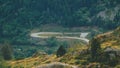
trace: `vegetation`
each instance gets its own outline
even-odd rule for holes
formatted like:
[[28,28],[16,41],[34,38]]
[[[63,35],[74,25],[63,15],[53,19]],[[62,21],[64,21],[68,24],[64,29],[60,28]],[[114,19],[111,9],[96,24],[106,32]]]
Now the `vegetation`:
[[[72,27],[91,26],[100,27],[109,29],[113,29],[120,25],[119,20],[120,15],[119,4],[119,0],[95,0],[97,1],[91,0],[74,0],[76,1],[70,0],[64,0],[66,1],[60,0],[51,0],[53,1],[45,0],[28,0],[30,1],[22,0],[16,0],[18,1],[12,0],[9,1],[5,0],[0,0],[0,13],[2,13],[0,16],[0,28],[1,44],[4,40],[8,39],[7,40],[11,41],[12,44],[19,44],[17,45],[24,44],[30,44],[29,38],[29,34],[31,30],[37,27],[40,27],[45,24],[50,24],[52,23],[57,24],[62,26],[71,28]],[[103,15],[101,14],[102,12],[103,14]],[[116,15],[113,15],[114,14]]]
[[[99,35],[92,40],[91,41],[91,45],[90,43],[91,47],[91,54],[92,58],[91,59],[93,63],[93,61],[98,62],[102,64],[107,65],[111,67],[114,67],[120,63],[119,59],[120,59],[118,51],[119,52],[120,51],[119,47],[120,48],[119,46],[120,44],[117,42],[120,41],[118,38],[119,33],[119,29],[120,27],[117,28],[117,29],[111,32],[110,32],[103,34]],[[108,43],[110,44],[105,44]]]
[[56,56],[57,54],[57,57],[59,57],[63,56],[66,52],[65,48],[61,45],[58,49],[57,52]]
[[[0,0],[0,14],[1,12],[0,19],[0,68],[33,68],[40,65],[45,65],[49,63],[55,62],[59,62],[68,64],[68,67],[74,65],[78,67],[79,68],[86,68],[84,67],[91,68],[119,68],[120,66],[120,26],[120,0],[67,0]],[[86,37],[90,39],[90,43],[88,44],[82,41],[78,40],[68,39],[69,40],[64,39],[60,40],[61,39],[56,39],[54,36],[75,36],[79,37],[81,35],[79,34],[65,34],[65,32],[88,32],[91,34]],[[55,34],[53,35],[45,34],[42,36],[53,36],[47,39],[43,39],[33,38],[30,37],[30,34],[34,32],[39,32],[37,31],[50,32],[61,32],[64,34]],[[110,31],[116,28],[117,28],[117,29],[113,31]],[[107,31],[111,32],[104,33],[102,33]],[[7,41],[10,43],[3,43]],[[60,65],[59,68],[63,67],[64,68],[64,67]]]
[[0,68],[10,68],[10,67],[6,61],[4,59],[0,51]]
[[13,58],[12,49],[10,45],[6,44],[2,46],[1,51],[1,55],[2,55],[4,60],[11,60]]
[[52,37],[48,38],[46,42],[47,42],[47,46],[51,47],[58,46],[58,42],[56,38],[55,37]]
[[97,60],[101,58],[99,58],[101,52],[101,48],[99,40],[95,38],[93,38],[90,45],[91,47],[91,59],[94,61],[99,61]]
[[[27,65],[28,63],[27,67],[42,65],[50,63],[55,62],[60,62],[70,64],[76,65],[81,68],[85,66],[88,67],[97,68],[95,67],[107,68],[105,67],[110,68],[119,68],[120,61],[119,58],[120,60],[119,54],[115,53],[117,52],[113,50],[116,49],[114,50],[118,50],[113,47],[115,46],[119,46],[120,44],[118,43],[119,39],[118,38],[119,32],[119,28],[118,28],[114,31],[103,34],[101,34],[95,37],[91,40],[89,46],[87,47],[88,46],[83,46],[77,45],[79,46],[73,45],[75,46],[68,49],[69,52],[66,52],[66,54],[61,56],[62,57],[58,57],[55,55],[54,54],[49,56],[47,55],[43,55],[45,54],[38,55],[38,57],[33,57],[21,60],[16,61],[11,61],[11,64],[9,65],[13,65],[13,67],[18,67],[23,66],[23,68],[25,63],[24,61],[26,60]],[[113,44],[112,44],[113,42],[110,42],[112,45],[108,46],[110,47],[106,46],[106,42],[112,41],[110,40],[118,41]],[[112,51],[107,50],[110,48],[114,48],[113,49]],[[104,45],[105,47],[103,48],[102,46]],[[61,48],[62,48],[64,47],[60,47],[58,50]],[[109,55],[111,54],[115,56],[113,56]],[[116,45],[114,45],[114,44],[118,44]],[[14,62],[14,65],[12,63]],[[58,51],[60,52],[62,51]],[[61,53],[57,53],[59,54]],[[48,65],[44,65],[46,66]],[[111,39],[112,38],[114,39]]]
[[[68,48],[68,50],[63,56],[63,52],[64,53],[62,49],[64,49],[64,45],[68,45],[65,42],[62,44],[63,46],[60,46],[57,51],[56,56],[55,54],[49,55],[41,53],[35,56],[20,60],[10,61],[10,66],[15,67],[23,67],[27,66],[29,68],[29,67],[33,67],[41,65],[44,65],[44,63],[46,68],[47,65],[45,64],[48,64],[54,62],[60,62],[69,64],[76,65],[81,68],[85,66],[88,67],[97,68],[95,67],[107,68],[105,67],[109,68],[112,67],[110,68],[115,68],[119,67],[120,61],[119,53],[115,52],[117,51],[117,49],[113,47],[118,46],[119,46],[119,39],[118,40],[119,32],[119,28],[117,28],[117,29],[111,32],[105,33],[106,34],[101,34],[95,37],[91,40],[89,45],[88,47],[84,45],[82,46],[81,44],[77,44],[72,47]],[[108,42],[112,45],[108,46],[107,46],[106,42]],[[109,41],[113,40],[118,42],[109,42]],[[109,49],[111,49],[112,47],[112,51],[109,51]],[[110,55],[112,54],[113,56]],[[104,44],[104,48],[103,46]],[[115,45],[116,44],[118,45]],[[120,47],[118,48],[119,49]]]
[[5,61],[0,61],[0,68],[10,68],[10,65],[9,67]]

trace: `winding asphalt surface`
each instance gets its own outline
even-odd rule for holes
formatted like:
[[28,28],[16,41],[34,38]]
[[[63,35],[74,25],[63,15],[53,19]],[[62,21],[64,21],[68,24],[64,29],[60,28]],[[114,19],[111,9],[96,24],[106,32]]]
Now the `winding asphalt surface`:
[[55,36],[56,38],[63,39],[76,39],[86,41],[84,42],[89,43],[89,39],[86,38],[86,37],[89,33],[90,32],[82,33],[78,32],[72,33],[67,33],[53,32],[40,32],[36,33],[31,33],[31,35],[30,36],[34,38],[44,38],[42,39],[47,38],[51,37],[49,36],[44,36],[46,33],[46,35],[50,35],[54,34],[55,35],[56,34],[57,35],[70,34],[80,34],[80,37],[76,37],[64,36]]

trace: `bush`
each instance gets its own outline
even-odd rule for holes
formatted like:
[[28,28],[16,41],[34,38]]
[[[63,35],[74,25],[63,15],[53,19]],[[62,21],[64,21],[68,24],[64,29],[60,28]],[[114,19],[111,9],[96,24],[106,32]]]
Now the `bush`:
[[80,60],[76,60],[75,63],[76,64],[80,64],[81,63]]
[[47,42],[47,44],[49,47],[58,46],[58,42],[56,38],[57,37],[52,37],[48,38],[46,42]]
[[60,58],[60,62],[66,62],[67,59],[66,58],[62,58],[61,60]]
[[80,61],[82,65],[86,65],[90,63],[86,60],[82,60]]
[[116,66],[114,65],[118,64],[118,60],[120,59],[114,58],[108,62],[110,66]]

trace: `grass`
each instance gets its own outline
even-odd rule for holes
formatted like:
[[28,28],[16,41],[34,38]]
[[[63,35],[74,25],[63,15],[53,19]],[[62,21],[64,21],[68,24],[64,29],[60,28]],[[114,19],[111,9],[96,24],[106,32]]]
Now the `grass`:
[[[79,52],[83,49],[85,49],[88,47],[84,46],[85,45],[81,42],[83,41],[77,40],[68,40],[67,43],[68,41],[69,45],[71,48],[67,50],[69,51],[68,54],[62,57],[58,58],[54,55],[49,56],[49,55],[34,57],[27,58],[25,59],[10,61],[8,61],[9,65],[10,65],[14,68],[17,67],[17,68],[21,67],[25,67],[30,68],[40,65],[49,63],[54,62],[59,62],[61,60],[64,62],[71,64],[75,64],[79,62],[77,60],[79,59],[75,59],[75,56],[73,55],[71,55],[71,53],[77,51],[75,52]],[[93,29],[95,28],[87,27],[79,27],[67,28],[56,25],[51,25],[47,24],[49,25],[43,25],[45,26],[38,27],[32,30],[31,33],[38,32],[60,32],[64,34],[40,34],[40,36],[68,36],[72,37],[74,36],[78,37],[81,35],[79,34],[66,34],[63,32],[74,32],[72,33],[79,32],[90,32],[94,31],[99,33],[99,32],[103,31],[101,29],[97,28]],[[31,50],[45,51],[48,52],[45,50],[52,50],[56,51],[57,48],[54,47],[53,49],[50,47],[40,45],[36,46],[32,45],[34,46],[15,46],[15,48],[21,48],[23,50],[28,50],[28,52]],[[89,33],[88,37],[90,38],[91,36]]]
[[120,49],[120,46],[115,44],[117,41],[116,40],[112,41],[114,40],[110,41],[108,41],[101,44],[102,49],[103,48],[110,47],[117,49]]
[[13,68],[25,67],[24,68],[26,67],[27,68],[35,68],[37,66],[47,64],[54,62],[60,62],[62,60],[63,63],[65,63],[65,62],[69,64],[73,64],[73,65],[77,63],[75,62],[79,59],[75,59],[75,56],[77,55],[71,55],[72,52],[73,51],[79,52],[80,50],[85,49],[86,49],[86,47],[78,44],[79,45],[74,45],[76,46],[72,47],[72,51],[70,49],[69,51],[65,56],[61,57],[55,57],[57,56],[53,54],[51,55],[41,55],[43,54],[36,56],[38,57],[31,57],[19,60],[14,60],[6,62],[10,64],[9,65]]
[[[80,52],[88,48],[88,47],[83,44],[81,44],[81,41],[75,40],[69,40],[69,44],[71,44],[71,46],[68,50],[67,54],[63,55],[65,56],[60,57],[56,57],[56,55],[40,55],[36,57],[32,57],[20,60],[10,61],[8,61],[9,65],[13,67],[13,68],[18,67],[35,68],[37,66],[41,65],[45,65],[54,62],[61,62],[74,65],[78,65],[78,63],[80,67],[81,66],[89,63],[87,60],[89,56],[89,54],[81,55],[80,56]],[[113,48],[119,49],[120,48],[119,44],[115,44],[119,41],[117,41],[114,39],[110,40],[112,39],[107,39],[109,38],[105,36],[105,38],[106,38],[104,42],[102,42],[101,47],[104,48],[110,46]],[[89,66],[93,65],[97,65],[99,63],[91,63],[87,66],[91,65]],[[42,35],[44,36],[48,36],[48,35],[47,33],[46,35]],[[60,34],[55,35],[57,34],[54,35],[54,34],[52,36],[56,36]],[[69,34],[64,34],[68,36]],[[71,36],[73,36],[73,35],[69,35]],[[118,67],[120,67],[119,64]],[[61,34],[60,36],[62,36]],[[52,35],[49,35],[50,36]],[[101,36],[100,37],[101,39]]]
[[60,33],[69,32],[89,32],[93,31],[99,33],[106,31],[107,31],[107,30],[100,28],[99,28],[95,26],[92,27],[88,26],[79,27],[75,27],[67,28],[69,27],[64,27],[54,24],[47,24],[45,25],[40,26],[42,27],[37,27],[32,30],[31,33],[38,32],[62,32]]
[[10,66],[14,68],[17,67],[22,67],[31,68],[39,65],[48,63],[49,60],[49,63],[53,61],[56,57],[55,55],[51,55],[51,56],[46,55],[44,56],[32,57],[21,60],[13,61],[8,61],[9,64],[10,62]]

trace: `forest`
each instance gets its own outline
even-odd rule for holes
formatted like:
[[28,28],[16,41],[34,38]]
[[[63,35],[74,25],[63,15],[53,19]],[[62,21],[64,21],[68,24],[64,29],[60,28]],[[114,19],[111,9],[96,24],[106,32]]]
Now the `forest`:
[[[30,1],[24,0],[0,0],[0,14],[1,12],[0,19],[0,33],[1,39],[0,41],[2,42],[6,39],[15,44],[19,43],[23,44],[22,43],[26,44],[29,43],[26,38],[30,37],[26,34],[36,27],[40,27],[40,26],[45,24],[54,23],[60,25],[64,27],[70,27],[68,28],[75,27],[87,26],[96,27],[101,27],[105,29],[110,29],[108,30],[114,29],[118,26],[120,25],[120,13],[119,4],[120,4],[119,0],[88,0],[74,0],[76,1],[70,0],[51,0],[53,1],[47,0],[28,0]],[[20,39],[18,38],[23,37]],[[20,41],[22,40],[25,40],[23,41]],[[12,41],[11,39],[12,37]],[[15,42],[12,42],[13,41]]]

